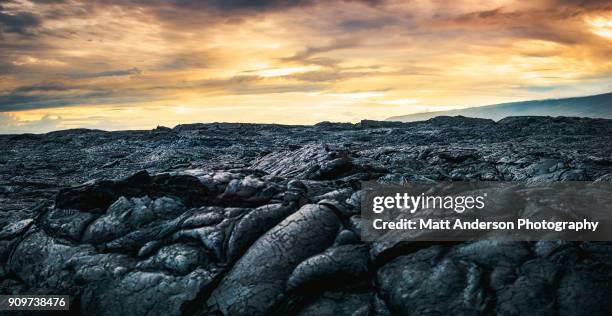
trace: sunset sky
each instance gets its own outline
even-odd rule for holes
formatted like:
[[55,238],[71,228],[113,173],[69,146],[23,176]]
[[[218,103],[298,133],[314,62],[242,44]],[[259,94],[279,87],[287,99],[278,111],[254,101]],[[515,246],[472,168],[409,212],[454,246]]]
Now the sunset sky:
[[0,0],[0,133],[37,132],[80,127],[107,129],[141,129],[195,122],[265,122],[295,124],[310,124],[322,121],[358,121],[362,119],[383,119],[391,116],[513,101],[586,95],[612,91],[612,1],[576,1],[564,0],[500,1],[290,0],[214,0],[210,1],[114,0]]

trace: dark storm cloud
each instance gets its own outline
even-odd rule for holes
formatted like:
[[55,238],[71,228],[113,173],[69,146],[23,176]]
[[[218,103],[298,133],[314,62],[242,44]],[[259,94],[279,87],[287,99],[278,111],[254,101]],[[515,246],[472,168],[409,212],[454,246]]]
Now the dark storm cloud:
[[139,94],[125,94],[119,95],[114,91],[104,90],[96,91],[82,93],[78,93],[67,96],[50,96],[45,94],[27,95],[0,95],[0,112],[12,112],[37,109],[53,108],[57,107],[74,106],[104,104],[111,102],[116,104],[120,104],[124,105],[129,103],[146,101],[151,99],[143,95]]
[[112,90],[98,89],[93,89],[85,87],[68,85],[58,82],[47,82],[31,85],[21,86],[14,89],[9,93],[0,95],[0,112],[20,111],[24,110],[65,106],[80,104],[96,104],[113,97],[122,98],[118,96]]
[[[14,72],[15,68],[15,66],[14,64],[1,61],[0,62],[0,74],[8,74]],[[7,58],[5,57],[0,54],[0,58],[5,58],[3,59]],[[1,40],[1,35],[0,38]]]
[[[218,7],[223,8],[240,8],[271,9],[300,6],[306,5],[310,5],[326,1],[306,0],[232,0],[228,1],[224,0],[219,0],[215,1],[211,1]],[[382,0],[344,0],[344,2],[356,2],[361,3],[372,6],[377,5],[383,2]]]
[[226,10],[246,9],[263,10],[309,5],[315,1],[309,0],[219,0],[207,1],[179,0],[174,2],[179,6],[192,7],[198,7],[202,5],[206,6],[210,6],[221,9]]
[[[242,75],[228,78],[211,79],[187,82],[178,85],[158,87],[152,86],[135,90],[94,89],[83,86],[72,86],[59,83],[46,83],[17,87],[9,93],[0,96],[0,112],[8,112],[68,106],[101,104],[109,101],[118,104],[122,104],[154,98],[154,92],[165,91],[176,91],[176,89],[192,89],[204,94],[215,95],[228,93],[236,95],[251,95],[277,93],[304,92],[318,91],[330,87],[325,83],[321,82],[315,83],[291,83],[271,81],[259,76],[249,75]],[[310,81],[303,78],[293,78],[303,81]]]
[[67,86],[63,84],[59,83],[41,83],[43,84],[39,84],[19,87],[14,90],[13,93],[26,93],[30,92],[59,91],[65,91],[74,89],[74,87]]
[[32,35],[31,30],[41,25],[41,21],[36,15],[29,13],[25,12],[21,12],[13,14],[9,14],[2,11],[2,7],[0,7],[0,31],[8,33],[15,33],[23,35]]
[[6,112],[23,110],[41,108],[48,108],[52,107],[68,105],[72,103],[67,100],[57,99],[49,99],[45,94],[38,95],[34,95],[16,94],[10,93],[12,94],[0,95],[0,112]]
[[[136,5],[147,6],[172,6],[181,8],[196,9],[209,9],[213,8],[225,11],[244,10],[264,11],[296,7],[307,6],[327,2],[320,0],[209,0],[205,1],[193,0],[176,0],[166,1],[144,0],[131,0],[123,1],[119,0],[117,1],[110,1],[116,4]],[[342,0],[342,2],[357,2],[372,6],[378,5],[384,2],[383,0]],[[109,1],[98,1],[101,3],[108,3]]]
[[[89,1],[77,0],[68,2],[64,0],[30,0],[29,2],[48,8],[42,15],[36,15],[30,12],[8,12],[0,6],[0,31],[7,33],[15,33],[23,35],[34,35],[34,30],[40,26],[44,20],[59,20],[75,16],[82,17],[90,16],[97,12],[104,11],[111,7],[144,10],[152,14],[169,25],[181,26],[190,25],[204,25],[222,21],[230,22],[241,17],[264,12],[310,6],[327,2],[320,0],[208,0],[204,1],[190,0],[93,0]],[[377,0],[338,0],[342,2],[357,2],[372,6],[378,5],[383,1]],[[63,34],[47,34],[59,36]]]
[[94,0],[90,1],[76,1],[87,14],[102,10],[110,6],[142,10],[154,16],[168,28],[181,30],[186,28],[207,26],[219,23],[237,24],[243,21],[243,19],[261,14],[315,6],[321,4],[327,5],[337,3],[359,3],[371,7],[380,6],[386,1],[382,0],[208,0],[204,1],[192,0]]
[[38,93],[34,94],[15,91],[9,94],[0,95],[0,112],[6,112],[28,110],[32,109],[47,108],[66,106],[81,104],[95,104],[104,102],[110,99],[113,95],[112,91],[102,91],[94,91],[83,93],[77,93],[66,96],[51,95],[46,93]]

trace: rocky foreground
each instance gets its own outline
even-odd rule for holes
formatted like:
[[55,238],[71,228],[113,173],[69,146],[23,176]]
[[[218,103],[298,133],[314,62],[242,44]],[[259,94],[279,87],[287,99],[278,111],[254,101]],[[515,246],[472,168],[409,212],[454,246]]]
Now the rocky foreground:
[[612,306],[612,242],[574,242],[364,243],[360,241],[360,180],[397,181],[461,180],[514,181],[612,181],[612,120],[532,117],[507,118],[499,122],[480,119],[440,117],[423,122],[409,123],[363,121],[357,124],[320,123],[314,126],[294,126],[242,124],[195,124],[144,131],[107,132],[92,130],[68,130],[39,135],[0,135],[0,294],[71,294],[72,312],[87,315],[258,315],[262,314],[347,315],[501,314],[506,315],[610,315]]

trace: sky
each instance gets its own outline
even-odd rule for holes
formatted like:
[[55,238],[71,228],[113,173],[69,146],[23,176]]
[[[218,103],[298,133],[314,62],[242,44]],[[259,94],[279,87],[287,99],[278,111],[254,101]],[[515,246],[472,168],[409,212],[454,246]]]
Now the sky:
[[0,133],[44,132],[66,128],[142,129],[196,122],[233,122],[311,124],[322,121],[356,122],[363,119],[384,119],[391,116],[452,109],[514,101],[587,95],[612,92],[612,1],[579,1],[565,0],[497,1],[461,0],[452,1],[396,0],[166,0],[0,0]]

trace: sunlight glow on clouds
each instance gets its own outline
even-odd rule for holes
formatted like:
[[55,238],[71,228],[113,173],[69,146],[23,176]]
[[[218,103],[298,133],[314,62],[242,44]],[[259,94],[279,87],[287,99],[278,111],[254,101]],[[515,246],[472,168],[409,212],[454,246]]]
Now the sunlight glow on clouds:
[[400,105],[417,104],[418,102],[418,100],[414,99],[396,99],[392,100],[383,100],[379,102],[380,104],[389,105]]
[[250,71],[249,73],[262,77],[275,77],[286,76],[298,73],[304,73],[317,68],[313,67],[286,67],[284,68],[277,68],[265,69],[254,71]]
[[588,23],[593,27],[592,32],[600,36],[610,39],[612,39],[612,18],[610,18],[600,17],[602,16],[590,19],[587,19]]
[[424,111],[443,110],[511,101],[602,93],[612,91],[612,5],[609,1],[587,0],[492,1],[462,0],[452,2],[383,0],[236,1],[88,0],[55,1],[9,0],[0,3],[0,133],[24,131],[40,132],[61,128],[83,127],[109,129],[151,128],[160,125],[172,126],[180,123],[225,121],[309,124],[321,121],[358,121],[362,119],[378,119]]

